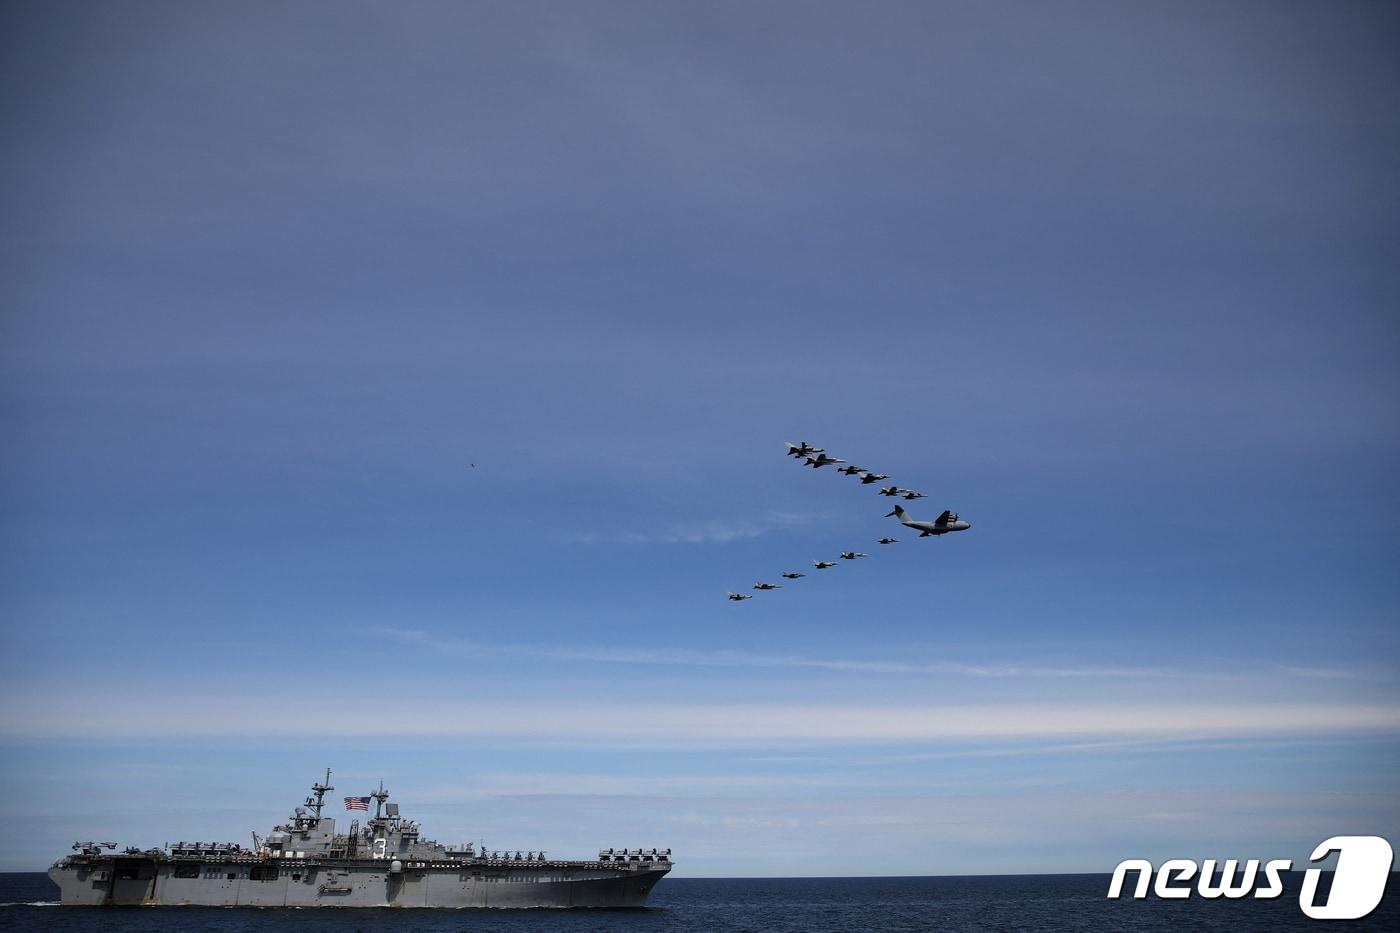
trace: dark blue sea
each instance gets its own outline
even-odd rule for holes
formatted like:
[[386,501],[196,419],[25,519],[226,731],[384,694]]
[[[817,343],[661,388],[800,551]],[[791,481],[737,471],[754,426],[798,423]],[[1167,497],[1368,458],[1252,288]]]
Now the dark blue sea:
[[0,931],[131,931],[135,933],[255,933],[361,931],[368,933],[516,933],[680,933],[903,933],[909,931],[1301,931],[1335,927],[1355,931],[1400,931],[1400,902],[1393,877],[1381,906],[1362,921],[1323,923],[1305,918],[1296,903],[1301,877],[1286,879],[1286,893],[1273,900],[1107,900],[1107,874],[809,879],[665,879],[657,886],[646,909],[585,911],[551,910],[296,910],[224,908],[163,908],[81,909],[56,906],[57,889],[43,873],[0,874]]

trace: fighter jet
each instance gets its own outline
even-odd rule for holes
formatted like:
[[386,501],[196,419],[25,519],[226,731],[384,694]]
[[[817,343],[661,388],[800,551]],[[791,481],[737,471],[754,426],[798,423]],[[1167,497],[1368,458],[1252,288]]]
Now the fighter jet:
[[805,441],[798,444],[787,443],[786,445],[789,449],[786,455],[802,458],[814,453],[821,453],[825,449],[808,445]]
[[891,485],[886,487],[882,487],[878,492],[878,494],[886,496],[898,496],[908,491],[901,488],[896,485]]
[[888,545],[886,544],[898,543],[898,539],[887,537],[882,537],[877,540],[877,544]]
[[814,561],[813,564],[817,569],[826,569],[835,566],[837,562],[818,561]]
[[781,585],[764,582],[761,582],[756,584],[751,588],[758,590],[771,590],[783,587]]
[[865,468],[852,465],[848,465],[848,466],[837,469],[837,472],[849,475],[853,475],[866,472]]
[[819,453],[814,457],[808,456],[806,459],[807,464],[816,468],[835,463],[846,463],[843,459],[827,457],[824,453]]
[[848,551],[840,553],[840,558],[848,560],[852,560],[866,557],[867,555],[860,552]]
[[796,579],[804,577],[806,574],[799,572],[785,572],[781,574],[781,576],[788,579]]
[[914,500],[926,497],[926,494],[912,490],[903,490],[903,493],[901,497],[907,500]]
[[882,474],[867,472],[861,478],[861,484],[871,484],[879,481],[888,478],[888,474]]
[[970,523],[959,519],[958,515],[950,510],[946,510],[934,521],[922,521],[913,519],[901,507],[897,506],[884,517],[896,516],[903,525],[920,531],[920,537],[932,535],[940,535],[951,532],[966,530],[971,527]]
[[740,601],[752,599],[753,595],[748,595],[731,592],[727,594],[727,599],[734,601]]

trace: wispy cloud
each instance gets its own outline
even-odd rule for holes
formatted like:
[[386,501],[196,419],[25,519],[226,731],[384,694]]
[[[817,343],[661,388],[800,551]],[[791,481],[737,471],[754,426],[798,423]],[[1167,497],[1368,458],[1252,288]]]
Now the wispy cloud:
[[757,516],[723,519],[704,519],[691,522],[669,522],[658,528],[575,531],[556,531],[554,537],[563,542],[591,545],[602,544],[630,545],[727,543],[739,540],[756,538],[778,530],[802,526],[821,517],[817,514],[776,511],[769,511]]
[[743,746],[753,744],[915,743],[1035,737],[1144,737],[1212,738],[1400,731],[1400,705],[1389,703],[1097,703],[1039,701],[988,705],[868,704],[864,705],[636,703],[626,705],[477,697],[390,695],[327,692],[318,700],[337,715],[323,720],[287,715],[286,698],[257,691],[222,691],[218,696],[123,693],[120,705],[86,694],[39,697],[29,693],[9,698],[0,717],[0,736],[277,736],[454,735],[506,742],[664,747]]
[[1332,668],[1320,668],[1286,665],[1276,665],[1280,671],[1293,676],[1312,679],[1336,680],[1341,679],[1354,679],[1361,675],[1358,671]]
[[859,769],[932,761],[947,761],[1025,757],[1077,756],[1084,753],[1107,753],[1126,752],[1182,755],[1196,752],[1276,750],[1296,747],[1304,742],[1311,748],[1328,745],[1393,742],[1393,733],[1383,732],[1367,734],[1347,734],[1334,737],[1275,735],[1204,738],[1197,736],[1165,734],[1051,743],[1003,742],[988,744],[969,744],[935,750],[873,755],[807,756],[751,756],[747,760],[760,763],[809,762]]
[[[635,665],[746,669],[799,669],[884,675],[955,675],[991,679],[1201,679],[1212,680],[1240,678],[1240,671],[1189,670],[1169,667],[1070,665],[1066,666],[1023,663],[976,663],[961,661],[904,661],[881,659],[823,658],[789,654],[763,654],[732,650],[715,650],[597,647],[472,641],[391,626],[376,626],[365,629],[369,634],[392,641],[413,643],[438,655],[458,656],[475,660],[488,653],[557,661]],[[1320,675],[1308,669],[1269,665],[1273,669],[1305,677],[1348,677],[1343,670]]]
[[426,802],[436,802],[508,796],[643,796],[652,797],[745,796],[774,791],[790,794],[805,792],[842,789],[867,791],[873,788],[927,789],[930,783],[923,776],[850,774],[689,774],[649,775],[641,786],[634,773],[499,771],[474,773],[468,786],[456,783],[416,789],[416,799]]

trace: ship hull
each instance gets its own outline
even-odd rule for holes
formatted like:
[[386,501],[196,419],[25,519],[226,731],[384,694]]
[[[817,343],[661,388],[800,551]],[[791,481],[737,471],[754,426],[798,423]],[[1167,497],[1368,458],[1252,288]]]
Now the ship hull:
[[653,887],[670,869],[669,863],[630,863],[618,865],[584,862],[518,863],[514,865],[409,863],[396,872],[390,862],[365,860],[290,864],[279,860],[245,860],[217,863],[178,862],[160,858],[115,856],[84,860],[68,859],[48,872],[60,889],[64,906],[138,906],[145,905],[243,907],[560,908],[643,907]]

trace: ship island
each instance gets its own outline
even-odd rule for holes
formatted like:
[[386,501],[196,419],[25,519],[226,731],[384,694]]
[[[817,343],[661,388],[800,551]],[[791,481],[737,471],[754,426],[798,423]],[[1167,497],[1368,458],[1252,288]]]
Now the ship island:
[[312,792],[285,822],[264,837],[252,832],[252,849],[235,843],[180,842],[145,850],[131,847],[119,852],[115,843],[79,842],[47,872],[60,889],[62,905],[97,907],[164,905],[235,907],[568,908],[642,908],[653,888],[672,868],[670,849],[606,849],[590,860],[547,859],[545,851],[489,851],[470,843],[448,846],[423,838],[419,822],[405,818],[382,785],[368,796],[345,798],[346,808],[365,811],[365,826],[353,818],[347,832],[337,832],[334,818],[323,814],[327,794],[334,790],[328,769],[324,780],[312,784]]

